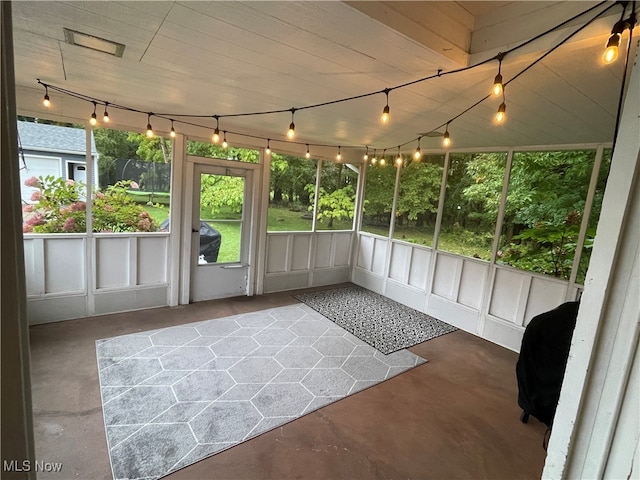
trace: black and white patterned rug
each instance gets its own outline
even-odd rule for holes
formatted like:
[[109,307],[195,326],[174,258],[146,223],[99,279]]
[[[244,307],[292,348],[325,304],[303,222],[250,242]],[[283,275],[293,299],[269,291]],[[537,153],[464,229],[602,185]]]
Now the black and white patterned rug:
[[351,286],[341,288],[294,295],[295,297],[382,353],[387,354],[397,351],[457,330],[457,328],[421,312],[359,286]]

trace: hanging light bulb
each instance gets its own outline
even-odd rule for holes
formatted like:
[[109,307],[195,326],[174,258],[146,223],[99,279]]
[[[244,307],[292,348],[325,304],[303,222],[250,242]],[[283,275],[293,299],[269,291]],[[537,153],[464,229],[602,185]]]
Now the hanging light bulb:
[[267,139],[267,144],[265,152],[268,156],[269,155],[271,154],[270,143],[270,139]]
[[374,148],[373,156],[371,160],[371,164],[374,165],[377,163],[376,152],[376,151]]
[[[620,40],[622,32],[631,24],[627,21],[620,19],[613,27],[611,33],[606,45],[605,51],[603,55],[603,61],[608,64],[614,62],[618,57]],[[632,19],[635,20],[634,16],[632,11]],[[624,10],[621,16],[624,16]]]
[[89,118],[89,122],[91,126],[95,126],[97,124],[97,120],[96,107],[97,107],[96,102],[92,102],[94,106],[94,109],[90,119]]
[[398,151],[396,159],[396,162],[395,162],[397,166],[401,166],[403,162],[403,159],[400,150],[400,146],[398,146]]
[[50,98],[48,94],[48,88],[45,84],[45,94],[43,98],[43,105],[48,108],[51,106]]
[[499,65],[498,72],[494,79],[494,83],[492,89],[492,94],[497,97],[501,95],[503,91],[503,78],[501,74],[501,66],[504,55],[503,53],[499,53],[496,58],[498,59]]
[[228,145],[226,137],[226,131],[223,131],[223,139],[222,146],[224,149],[228,148]]
[[448,128],[448,123],[443,134],[442,145],[442,146],[446,148],[450,146],[451,144],[450,133],[449,135]]
[[308,160],[309,159],[311,155],[310,156],[309,146],[307,143],[306,147],[306,151],[305,156]]
[[152,138],[154,137],[154,133],[152,127],[150,123],[150,118],[151,114],[148,114],[148,121],[146,129],[146,135],[148,138]]
[[294,120],[295,108],[292,108],[291,111],[292,116],[292,120],[289,126],[289,128],[287,132],[287,137],[289,140],[293,140],[295,136],[295,127]]
[[504,101],[500,104],[500,105],[496,114],[495,119],[495,120],[497,124],[501,124],[505,121],[506,117],[506,105]]
[[385,148],[379,162],[380,166],[385,166],[386,164],[385,156],[386,150]]
[[369,157],[368,152],[368,147],[367,145],[365,153],[363,157],[363,160],[366,162],[367,161]]
[[422,154],[420,145],[421,137],[422,136],[418,137],[418,145],[414,154],[414,159],[417,161],[421,160]]
[[336,156],[336,159],[339,161],[343,160],[342,159],[341,151],[341,147],[339,145],[338,150],[338,152]]
[[108,102],[105,102],[105,109],[103,115],[103,122],[108,123],[110,120],[109,115],[107,110],[108,106]]
[[171,138],[175,138],[176,134],[174,127],[174,121],[175,120],[171,119],[171,123],[170,136]]
[[385,89],[384,92],[386,96],[386,104],[381,115],[380,120],[383,125],[385,125],[389,122],[390,116],[389,114],[390,110],[388,103],[390,103],[388,101],[389,89]]
[[216,120],[216,128],[215,126],[214,132],[212,136],[212,142],[215,144],[219,143],[220,139],[219,122],[219,118],[216,114],[214,117]]

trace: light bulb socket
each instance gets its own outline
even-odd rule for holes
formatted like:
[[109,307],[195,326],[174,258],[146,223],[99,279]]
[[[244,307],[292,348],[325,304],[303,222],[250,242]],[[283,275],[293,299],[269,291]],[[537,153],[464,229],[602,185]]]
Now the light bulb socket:
[[46,92],[43,99],[43,105],[46,107],[50,107],[51,104],[49,95]]

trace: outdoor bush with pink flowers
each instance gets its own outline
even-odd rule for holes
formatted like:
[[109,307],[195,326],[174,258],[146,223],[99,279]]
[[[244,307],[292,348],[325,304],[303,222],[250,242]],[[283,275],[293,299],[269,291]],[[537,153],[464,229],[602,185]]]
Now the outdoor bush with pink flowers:
[[[83,199],[85,188],[83,183],[50,176],[45,177],[31,177],[25,181],[25,185],[36,188],[31,197],[33,204],[23,206],[23,233],[86,233],[86,203]],[[157,227],[152,219],[142,206],[134,202],[127,194],[127,189],[137,187],[133,181],[121,181],[104,189],[93,193],[92,214],[94,232],[146,232],[155,231]]]

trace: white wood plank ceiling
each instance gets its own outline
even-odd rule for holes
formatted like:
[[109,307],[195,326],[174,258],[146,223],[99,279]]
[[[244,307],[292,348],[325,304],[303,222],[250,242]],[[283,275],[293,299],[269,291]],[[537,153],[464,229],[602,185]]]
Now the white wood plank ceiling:
[[[379,91],[435,74],[473,65],[520,44],[597,3],[591,2],[336,2],[122,1],[19,2],[13,2],[14,47],[18,108],[22,115],[87,118],[93,109],[90,104],[50,92],[54,107],[46,113],[40,103],[44,91],[35,79],[98,99],[156,113],[219,115],[294,108]],[[623,62],[605,66],[601,60],[602,50],[622,7],[617,6],[505,88],[508,122],[496,128],[491,119],[502,99],[490,99],[452,122],[449,128],[456,147],[486,147],[604,142],[612,141]],[[348,147],[365,145],[395,153],[398,146],[440,126],[485,96],[489,91],[499,63],[494,61],[480,67],[390,91],[391,122],[381,127],[378,118],[385,104],[385,94],[295,112],[296,140],[303,145],[285,144],[285,133],[292,116],[288,113],[220,119],[220,129],[262,137],[257,139],[229,134],[230,143],[263,146],[270,137],[274,149],[304,153],[304,143],[342,146],[344,155],[357,157]],[[506,81],[608,5],[604,6],[506,57],[501,70]],[[64,27],[126,45],[122,58],[64,43]],[[143,129],[147,116],[111,110],[111,118],[125,127]],[[207,139],[216,123],[212,118],[190,120],[209,128],[176,125],[176,129]],[[423,137],[422,149],[439,148],[439,138]],[[332,157],[336,148],[313,147],[317,156]],[[152,117],[156,130],[168,130],[170,122]],[[401,149],[407,152],[415,148],[415,142]]]

